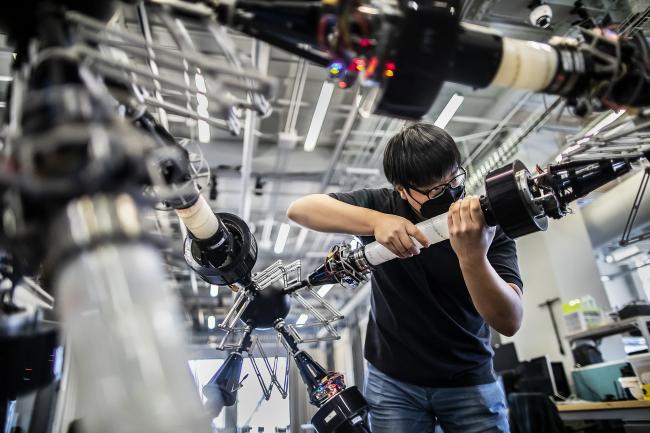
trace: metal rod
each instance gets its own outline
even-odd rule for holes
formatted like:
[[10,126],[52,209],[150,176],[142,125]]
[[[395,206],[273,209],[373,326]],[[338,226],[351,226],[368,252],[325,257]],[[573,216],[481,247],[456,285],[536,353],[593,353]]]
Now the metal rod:
[[[286,398],[286,394],[282,387],[277,379],[276,370],[272,368],[268,360],[268,358],[264,351],[262,346],[257,339],[257,346],[260,353],[270,375],[271,380],[272,384],[275,384],[282,397],[282,398]],[[277,354],[276,356],[276,367],[277,365]]]
[[[87,17],[87,16],[72,11],[68,11],[65,16],[71,21],[91,28],[97,31],[98,33],[105,32],[132,42],[138,45],[143,45],[148,49],[152,49],[159,52],[156,57],[156,61],[162,64],[163,59],[160,56],[161,53],[172,57],[168,64],[178,66],[177,61],[178,53],[174,52],[163,46],[152,42],[148,42],[128,33],[119,31],[106,27],[104,23]],[[230,75],[233,73],[231,68],[211,59],[185,52],[185,56],[188,61],[201,66],[202,70],[209,70],[217,74]],[[273,80],[257,72],[252,72],[248,70],[237,71],[238,76],[251,79],[263,84],[271,90],[273,87]]]
[[248,355],[261,388],[265,399],[269,400],[271,395],[272,389],[273,384],[272,383],[267,387],[265,383],[263,378],[254,358],[249,351]]
[[242,302],[242,300],[244,296],[243,290],[238,292],[237,292],[231,308],[222,322],[219,326],[222,327],[226,327],[228,323],[229,323],[231,318],[235,313],[235,310],[240,307],[239,306]]
[[327,319],[302,297],[300,294],[296,293],[294,296],[302,305],[314,314],[314,315],[323,325],[326,328],[331,332],[329,333],[335,334],[336,332],[330,323],[337,319],[329,320]]
[[325,306],[325,308],[329,310],[332,314],[340,319],[344,318],[343,317],[339,311],[327,301],[316,292],[313,287],[309,287],[308,291],[314,296],[317,300],[318,301]]

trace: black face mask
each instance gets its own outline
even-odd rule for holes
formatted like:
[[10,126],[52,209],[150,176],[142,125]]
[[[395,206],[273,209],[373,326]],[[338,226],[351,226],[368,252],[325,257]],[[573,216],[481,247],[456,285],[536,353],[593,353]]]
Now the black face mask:
[[464,197],[465,193],[464,185],[459,186],[455,188],[448,187],[440,196],[428,200],[421,204],[421,207],[420,211],[423,217],[427,219],[435,217],[448,211],[450,206],[456,201]]

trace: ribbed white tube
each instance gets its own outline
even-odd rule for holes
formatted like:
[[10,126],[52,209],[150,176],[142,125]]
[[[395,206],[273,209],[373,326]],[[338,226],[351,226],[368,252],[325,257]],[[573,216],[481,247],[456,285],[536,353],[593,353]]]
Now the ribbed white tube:
[[[449,239],[447,213],[440,215],[416,224],[416,225],[429,241],[430,245]],[[369,263],[374,266],[388,261],[398,257],[386,247],[375,241],[365,246],[364,250],[365,256]],[[416,245],[420,248],[422,247],[418,240],[413,239]]]
[[176,213],[188,230],[198,239],[208,239],[216,233],[219,227],[219,221],[203,196],[199,196],[199,198],[195,204],[185,209],[177,209]]
[[527,89],[534,91],[540,91],[548,87],[556,73],[558,66],[558,55],[556,50],[548,44],[520,40],[503,37],[502,59],[498,71],[490,85],[511,88]]

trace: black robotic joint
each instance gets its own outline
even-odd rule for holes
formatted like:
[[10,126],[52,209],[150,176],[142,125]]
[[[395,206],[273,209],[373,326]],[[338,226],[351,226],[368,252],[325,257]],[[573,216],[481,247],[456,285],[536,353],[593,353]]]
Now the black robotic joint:
[[448,0],[440,2],[426,2],[422,1],[410,2],[413,6],[402,8],[402,18],[395,26],[395,36],[388,39],[388,43],[377,51],[380,62],[392,61],[396,65],[397,73],[393,78],[382,77],[383,92],[376,108],[377,113],[418,120],[428,112],[440,89],[447,77],[447,73],[454,56],[454,49],[460,29],[459,25],[461,5],[458,0]]
[[280,284],[276,283],[260,291],[258,291],[240,318],[251,328],[257,329],[272,328],[277,320],[286,318],[291,308],[289,295],[284,291],[284,287]]
[[312,418],[312,424],[318,433],[340,433],[363,432],[370,432],[365,420],[369,409],[368,404],[359,390],[356,386],[351,386],[342,391],[323,404]]
[[547,230],[548,220],[542,207],[535,202],[531,192],[530,173],[521,161],[516,160],[511,163],[489,173],[485,180],[486,195],[481,198],[481,206],[487,223],[492,226],[499,225],[510,238],[516,238],[530,233]]
[[229,213],[217,213],[225,230],[224,236],[228,236],[228,241],[224,242],[218,247],[213,249],[207,248],[189,234],[186,238],[184,248],[184,257],[189,266],[207,282],[214,285],[230,285],[236,283],[244,285],[250,282],[251,271],[256,263],[257,255],[257,243],[245,222],[237,216]]

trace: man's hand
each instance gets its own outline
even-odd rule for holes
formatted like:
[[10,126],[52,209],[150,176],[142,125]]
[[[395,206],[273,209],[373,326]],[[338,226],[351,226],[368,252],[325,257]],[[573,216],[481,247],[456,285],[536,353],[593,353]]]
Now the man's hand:
[[408,220],[399,216],[381,213],[377,213],[373,218],[374,235],[376,240],[400,258],[407,258],[420,253],[418,248],[411,237],[415,238],[424,248],[429,247],[429,242],[425,235],[412,223]]
[[473,196],[469,196],[452,204],[448,213],[448,224],[451,244],[460,261],[483,260],[486,256],[495,234],[495,227],[488,227],[485,222],[481,209],[478,197]]

